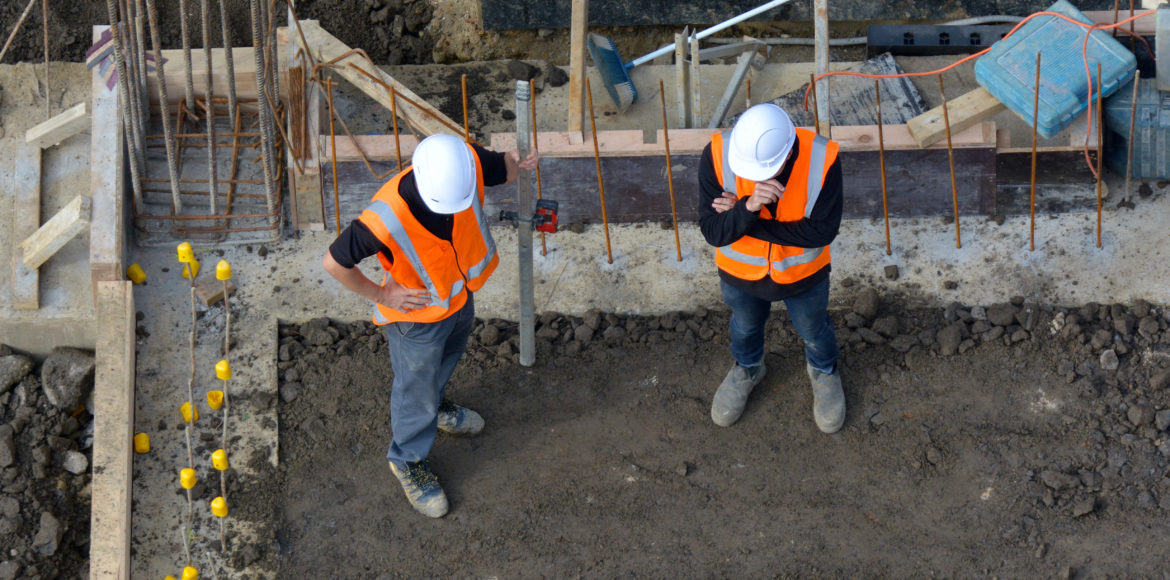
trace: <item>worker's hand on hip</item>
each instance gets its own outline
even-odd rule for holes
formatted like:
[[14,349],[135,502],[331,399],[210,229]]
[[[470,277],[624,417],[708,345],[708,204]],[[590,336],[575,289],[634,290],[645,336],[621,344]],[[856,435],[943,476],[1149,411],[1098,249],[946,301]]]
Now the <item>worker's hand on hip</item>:
[[426,290],[407,288],[389,280],[386,285],[382,286],[378,298],[378,303],[389,308],[406,312],[426,307],[430,303],[430,298]]
[[754,213],[759,211],[762,207],[776,202],[781,198],[785,189],[776,179],[770,179],[762,182],[757,182],[753,194],[747,199],[746,204],[748,210]]
[[731,210],[735,205],[738,199],[735,194],[728,192],[723,192],[721,197],[714,199],[711,205],[717,213],[722,213]]
[[534,170],[537,168],[539,160],[539,156],[536,150],[532,149],[529,154],[524,160],[520,160],[519,153],[517,150],[513,150],[508,154],[511,159],[519,168],[527,170]]

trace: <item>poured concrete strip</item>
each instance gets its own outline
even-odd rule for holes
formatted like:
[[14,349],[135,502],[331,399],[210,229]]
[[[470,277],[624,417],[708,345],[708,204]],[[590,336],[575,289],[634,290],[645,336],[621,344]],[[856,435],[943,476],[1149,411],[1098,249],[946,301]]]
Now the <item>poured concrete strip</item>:
[[[17,147],[15,163],[14,212],[11,232],[14,241],[21,240],[35,232],[40,222],[41,184],[41,148],[21,141]],[[39,274],[36,268],[29,268],[24,265],[23,252],[19,246],[14,246],[11,261],[11,285],[12,307],[17,310],[37,310],[39,306]]]

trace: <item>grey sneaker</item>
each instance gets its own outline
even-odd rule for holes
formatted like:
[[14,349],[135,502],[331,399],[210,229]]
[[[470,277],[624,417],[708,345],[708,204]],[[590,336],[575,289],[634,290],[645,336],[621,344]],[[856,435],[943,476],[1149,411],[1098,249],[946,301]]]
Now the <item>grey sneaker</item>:
[[752,390],[764,377],[766,373],[765,366],[762,361],[760,365],[749,369],[736,364],[731,368],[713,397],[711,412],[711,417],[715,424],[725,427],[729,426],[736,422],[742,414],[747,400]]
[[834,433],[842,427],[845,417],[845,398],[838,369],[831,374],[826,374],[814,369],[806,363],[806,369],[811,379],[814,398],[813,413],[816,424],[820,430],[826,433]]
[[401,484],[408,500],[417,511],[428,517],[437,518],[444,516],[448,511],[448,502],[444,492],[434,474],[430,472],[428,462],[424,460],[413,463],[408,463],[405,470],[400,470],[393,462],[389,462],[390,468]]
[[439,407],[438,416],[438,429],[446,433],[457,436],[473,436],[479,434],[485,426],[485,422],[481,415],[474,411],[456,404],[447,399],[443,399]]

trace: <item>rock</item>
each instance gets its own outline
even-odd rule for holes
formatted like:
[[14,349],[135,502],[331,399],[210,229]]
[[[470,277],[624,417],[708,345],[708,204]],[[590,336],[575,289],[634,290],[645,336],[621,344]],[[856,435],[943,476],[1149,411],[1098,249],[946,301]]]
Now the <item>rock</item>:
[[279,349],[279,360],[283,362],[288,362],[297,359],[304,352],[305,348],[299,341],[293,340],[281,345]]
[[41,377],[42,389],[49,402],[59,409],[71,411],[77,407],[92,388],[93,384],[95,363],[93,352],[74,348],[57,347],[42,364]]
[[593,337],[594,333],[594,329],[587,324],[583,324],[574,329],[574,339],[582,343],[588,343]]
[[554,88],[562,86],[569,81],[569,74],[559,67],[551,64],[549,64],[544,71],[544,75],[547,83]]
[[500,329],[493,324],[487,323],[479,333],[479,342],[485,346],[494,346],[500,343]]
[[1102,329],[1095,331],[1090,340],[1090,345],[1095,349],[1101,349],[1108,345],[1112,344],[1112,333],[1105,329]]
[[429,2],[414,2],[406,6],[404,11],[405,25],[408,31],[412,33],[418,33],[432,19],[433,9]]
[[1127,417],[1134,426],[1139,428],[1154,422],[1155,414],[1152,408],[1147,405],[1138,403],[1129,406],[1127,413]]
[[[584,315],[583,320],[584,324],[595,331],[600,327],[601,319],[601,312],[595,309],[591,309]],[[671,322],[668,326],[664,322],[663,326],[667,328],[674,328],[678,322],[678,315],[673,313],[662,318]]]
[[941,354],[948,356],[955,354],[962,339],[963,323],[954,323],[940,330],[936,336],[939,348]]
[[86,455],[80,452],[71,450],[66,452],[63,460],[62,465],[66,470],[75,475],[79,475],[83,473],[87,470],[89,464]]
[[33,546],[40,555],[47,556],[53,556],[57,550],[63,532],[59,522],[53,515],[48,512],[42,512],[40,519],[40,527],[33,541]]
[[20,512],[20,504],[16,497],[4,495],[6,496],[0,496],[0,536],[4,536],[18,531],[23,524],[23,519]]
[[908,335],[900,335],[893,338],[890,342],[890,346],[895,350],[903,353],[907,352],[917,344],[918,340],[914,336]]
[[512,79],[519,81],[527,81],[532,79],[539,75],[540,71],[538,67],[529,64],[519,60],[512,60],[507,62],[507,70]]
[[998,326],[1008,326],[1015,323],[1015,316],[1019,310],[1015,305],[1001,303],[994,305],[987,309],[987,318],[989,322]]
[[1113,371],[1119,369],[1119,360],[1116,352],[1112,349],[1107,349],[1101,353],[1099,358],[1101,366],[1105,370]]
[[18,562],[11,560],[0,562],[0,580],[15,580],[19,575],[21,571],[21,567]]
[[13,428],[7,424],[0,427],[0,468],[8,467],[16,462],[16,450],[13,437]]
[[897,280],[900,275],[899,267],[896,265],[888,265],[884,267],[884,275],[886,279],[893,280]]
[[604,330],[603,337],[606,342],[611,345],[620,343],[627,337],[627,331],[623,328],[619,326],[612,326]]
[[899,320],[893,316],[887,316],[876,319],[872,325],[872,330],[886,337],[893,337],[897,335],[899,331]]
[[1147,316],[1142,318],[1138,324],[1138,332],[1144,337],[1153,340],[1159,329],[1159,325],[1156,319],[1150,316]]
[[280,388],[280,395],[283,401],[287,403],[293,402],[299,395],[303,387],[301,383],[297,382],[284,383]]
[[1080,518],[1093,512],[1095,508],[1095,498],[1091,497],[1087,497],[1080,500],[1075,503],[1072,509],[1072,516]]
[[302,332],[305,344],[309,346],[328,346],[334,344],[340,335],[339,330],[331,326],[328,319],[324,318],[317,318],[311,320],[302,327]]
[[971,309],[970,313],[973,319],[979,321],[987,321],[987,310],[982,306],[975,306]]
[[1150,380],[1150,386],[1151,390],[1160,390],[1170,386],[1170,369],[1164,369],[1155,374]]
[[879,302],[878,292],[872,288],[864,288],[858,295],[854,302],[853,311],[867,319],[871,319],[877,314]]
[[1072,475],[1054,470],[1045,470],[1040,474],[1041,482],[1048,487],[1055,490],[1071,489],[1079,486],[1080,482],[1079,476]]
[[861,339],[870,344],[883,344],[887,341],[882,335],[867,328],[860,328],[857,332]]
[[27,357],[20,355],[8,355],[6,356],[0,356],[0,394],[7,392],[16,384],[22,380],[33,370],[34,364],[32,360]]
[[1163,431],[1170,429],[1170,409],[1164,409],[1159,411],[1155,415],[1155,425],[1158,430]]

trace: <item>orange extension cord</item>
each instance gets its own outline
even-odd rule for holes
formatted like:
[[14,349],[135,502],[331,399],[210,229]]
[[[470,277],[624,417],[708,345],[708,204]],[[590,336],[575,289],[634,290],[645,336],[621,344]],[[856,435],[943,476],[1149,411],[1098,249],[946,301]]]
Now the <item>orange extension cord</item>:
[[[1111,24],[1086,24],[1059,13],[1047,11],[1038,12],[1030,15],[1018,23],[1004,38],[1009,37],[1028,21],[1038,16],[1045,15],[1055,16],[1087,29],[1082,45],[1082,52],[1088,88],[1088,103],[1092,103],[1093,89],[1087,53],[1087,44],[1093,30],[1110,30],[1144,17],[1154,15],[1157,10],[1150,10]],[[872,74],[849,71],[837,71],[827,72],[815,77],[813,84],[827,76],[845,75],[876,79],[926,76],[940,74],[987,53],[992,47],[983,50],[963,58],[947,66],[937,70],[914,73],[886,74]],[[1094,176],[1097,177],[1097,171],[1090,160],[1088,148],[1089,136],[1092,129],[1093,112],[1091,106],[1087,108],[1084,153],[1085,160]],[[803,104],[804,110],[808,112],[808,96],[813,85],[811,82],[805,92]],[[1153,52],[1143,37],[1136,35],[1152,56]],[[1122,32],[1130,33],[1127,29]]]

